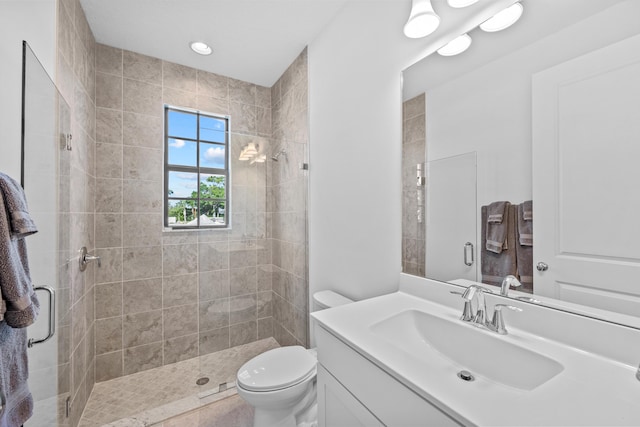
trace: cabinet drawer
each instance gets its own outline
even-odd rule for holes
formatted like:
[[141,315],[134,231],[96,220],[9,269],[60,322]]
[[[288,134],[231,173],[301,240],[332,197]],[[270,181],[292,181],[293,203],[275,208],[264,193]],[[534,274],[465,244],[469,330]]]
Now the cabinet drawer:
[[378,367],[345,344],[322,327],[316,327],[316,337],[319,363],[344,386],[347,390],[385,425],[396,427],[435,426],[442,427],[462,425],[457,422]]
[[326,370],[319,364],[317,377],[318,381],[317,385],[318,389],[318,423],[319,427],[385,427],[382,423]]

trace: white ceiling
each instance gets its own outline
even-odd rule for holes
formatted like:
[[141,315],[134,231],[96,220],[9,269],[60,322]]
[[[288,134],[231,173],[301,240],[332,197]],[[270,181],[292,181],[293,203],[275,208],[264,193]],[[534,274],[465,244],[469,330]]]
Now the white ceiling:
[[[347,2],[363,2],[388,1],[395,2],[409,14],[411,0],[80,0],[97,42],[269,87],[273,85],[300,52],[319,35]],[[474,42],[468,51],[455,57],[443,57],[431,55],[405,71],[405,100],[425,89],[411,87],[412,76],[420,74],[422,81],[428,80],[433,87],[512,51],[623,0],[522,0],[525,8],[523,16],[517,24],[501,33],[486,33],[476,30],[471,33]],[[446,4],[446,0],[432,0],[434,8],[441,18],[441,24],[437,31],[423,39],[404,39],[403,43],[410,43],[417,47],[418,55],[407,63],[412,63],[432,52],[455,36],[468,30],[516,0],[480,0],[473,6],[461,9],[453,9]],[[208,43],[215,50],[211,56],[200,56],[190,50],[189,43],[196,40]],[[389,22],[401,32],[403,23]],[[354,21],[354,33],[359,24]]]
[[486,33],[478,29],[469,32],[473,41],[471,47],[462,54],[451,57],[443,57],[437,54],[432,54],[405,70],[403,74],[403,97],[406,101],[429,89],[443,84],[512,52],[584,19],[596,13],[626,0],[521,0],[525,10],[520,20],[510,28],[496,33]]
[[[265,86],[271,87],[301,51],[322,31],[348,0],[80,0],[97,42],[151,56]],[[194,54],[189,47],[190,41],[204,41],[213,48],[213,54],[208,56]]]

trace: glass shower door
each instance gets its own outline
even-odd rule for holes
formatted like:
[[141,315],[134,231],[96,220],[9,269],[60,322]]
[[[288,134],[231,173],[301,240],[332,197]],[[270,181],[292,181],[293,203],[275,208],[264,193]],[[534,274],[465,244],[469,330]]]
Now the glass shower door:
[[428,278],[444,281],[463,279],[474,281],[478,280],[477,231],[477,181],[476,152],[459,155],[427,162],[427,215],[425,264]]
[[30,212],[38,228],[38,233],[27,238],[28,255],[31,275],[41,306],[40,314],[35,324],[29,327],[28,335],[32,344],[28,350],[30,378],[29,385],[35,403],[34,416],[24,425],[29,426],[69,426],[67,417],[71,378],[70,347],[70,328],[68,280],[63,279],[67,269],[64,260],[68,259],[69,223],[64,221],[64,195],[68,195],[70,154],[67,149],[70,130],[70,108],[56,89],[55,85],[26,42],[23,43],[23,77],[22,182],[28,200]]

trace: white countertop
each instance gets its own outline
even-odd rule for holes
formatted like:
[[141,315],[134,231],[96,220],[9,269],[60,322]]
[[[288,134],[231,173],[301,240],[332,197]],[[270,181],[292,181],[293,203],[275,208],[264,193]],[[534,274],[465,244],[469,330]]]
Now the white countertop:
[[[460,309],[438,304],[406,292],[398,292],[311,314],[317,323],[418,394],[463,424],[488,425],[551,425],[556,426],[581,425],[640,425],[640,382],[635,377],[635,367],[510,326],[509,318],[505,316],[509,334],[500,338],[535,351],[555,360],[564,366],[564,371],[531,391],[513,388],[477,375],[475,382],[465,382],[456,377],[457,372],[465,368],[445,357],[431,357],[429,361],[417,354],[412,354],[382,339],[371,330],[371,325],[406,310],[419,310],[459,322]],[[529,316],[536,316],[541,313],[529,309]],[[475,328],[480,333],[495,334],[489,331]]]

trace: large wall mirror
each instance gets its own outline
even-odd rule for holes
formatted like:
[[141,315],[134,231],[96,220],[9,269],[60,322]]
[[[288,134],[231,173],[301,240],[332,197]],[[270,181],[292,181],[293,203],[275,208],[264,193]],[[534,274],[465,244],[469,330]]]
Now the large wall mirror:
[[[403,71],[404,123],[403,154],[403,271],[461,285],[468,280],[493,284],[515,271],[525,284],[513,296],[626,324],[640,326],[640,192],[636,187],[640,181],[640,30],[636,17],[640,16],[639,0],[523,0],[524,12],[519,22],[502,32],[486,33],[477,28],[468,32],[473,41],[468,50],[456,56],[445,57],[434,53]],[[504,214],[504,230],[497,230],[500,237],[513,235],[498,256],[486,246],[497,227],[488,217],[497,210]],[[527,243],[527,230],[533,235]]]

